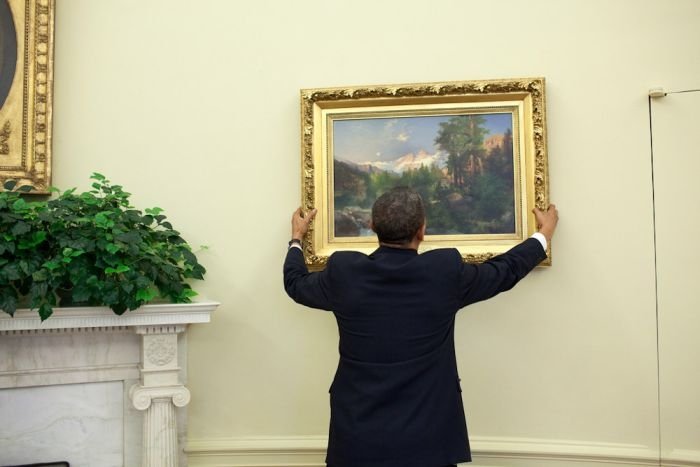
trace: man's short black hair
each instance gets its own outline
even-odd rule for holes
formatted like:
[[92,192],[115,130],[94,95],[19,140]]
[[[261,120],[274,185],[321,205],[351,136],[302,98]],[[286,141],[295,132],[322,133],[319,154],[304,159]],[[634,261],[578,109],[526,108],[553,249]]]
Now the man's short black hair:
[[372,223],[373,229],[377,235],[379,242],[394,244],[406,244],[412,241],[414,237],[425,221],[425,210],[422,198],[418,192],[408,187],[401,186],[392,189],[379,197],[372,207]]

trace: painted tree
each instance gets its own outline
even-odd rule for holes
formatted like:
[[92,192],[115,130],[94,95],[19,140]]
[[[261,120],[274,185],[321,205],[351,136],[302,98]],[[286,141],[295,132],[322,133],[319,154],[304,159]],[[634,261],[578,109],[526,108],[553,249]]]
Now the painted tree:
[[447,166],[448,172],[453,177],[453,184],[458,187],[464,187],[468,178],[483,172],[483,159],[485,154],[484,139],[489,132],[485,127],[486,120],[483,116],[477,114],[473,115],[463,115],[452,117],[448,121],[440,123],[440,127],[435,142],[437,146],[448,154]]

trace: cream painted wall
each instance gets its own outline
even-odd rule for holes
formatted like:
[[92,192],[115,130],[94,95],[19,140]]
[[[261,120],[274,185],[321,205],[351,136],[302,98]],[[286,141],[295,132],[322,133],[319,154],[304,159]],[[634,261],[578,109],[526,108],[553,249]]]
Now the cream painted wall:
[[529,439],[590,444],[610,443],[653,455],[658,451],[657,385],[652,206],[647,89],[661,84],[667,88],[697,87],[700,74],[700,2],[693,0],[498,0],[494,1],[304,0],[297,1],[57,0],[54,132],[54,185],[87,187],[89,173],[100,170],[132,192],[139,207],[160,206],[191,243],[211,247],[199,256],[209,269],[206,283],[195,285],[202,295],[222,303],[211,324],[192,328],[189,352],[190,440],[229,446],[247,438],[284,439],[325,435],[328,416],[327,391],[337,360],[337,333],[332,316],[291,303],[281,285],[281,266],[289,233],[289,216],[300,200],[298,89],[306,87],[540,76],[546,76],[551,196],[560,208],[561,220],[554,246],[554,267],[536,271],[513,291],[460,313],[457,325],[457,348],[471,435],[485,442]]

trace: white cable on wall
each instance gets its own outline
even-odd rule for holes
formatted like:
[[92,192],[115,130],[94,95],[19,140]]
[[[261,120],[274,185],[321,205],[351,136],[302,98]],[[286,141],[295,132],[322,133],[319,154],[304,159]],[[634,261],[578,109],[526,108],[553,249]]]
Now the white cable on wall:
[[648,96],[652,98],[657,98],[664,97],[669,94],[685,93],[692,92],[700,92],[700,89],[694,89],[675,91],[666,91],[661,87],[655,87],[648,90]]

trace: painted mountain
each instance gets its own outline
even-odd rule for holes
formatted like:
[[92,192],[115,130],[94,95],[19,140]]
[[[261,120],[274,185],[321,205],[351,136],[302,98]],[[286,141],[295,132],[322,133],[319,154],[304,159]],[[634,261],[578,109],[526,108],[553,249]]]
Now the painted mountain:
[[423,150],[415,154],[409,153],[394,160],[386,161],[374,161],[355,163],[348,161],[342,161],[350,165],[354,165],[360,170],[368,172],[388,171],[399,175],[408,170],[416,170],[422,167],[436,167],[443,170],[446,166],[447,160],[447,154],[440,152],[433,154],[429,154]]

